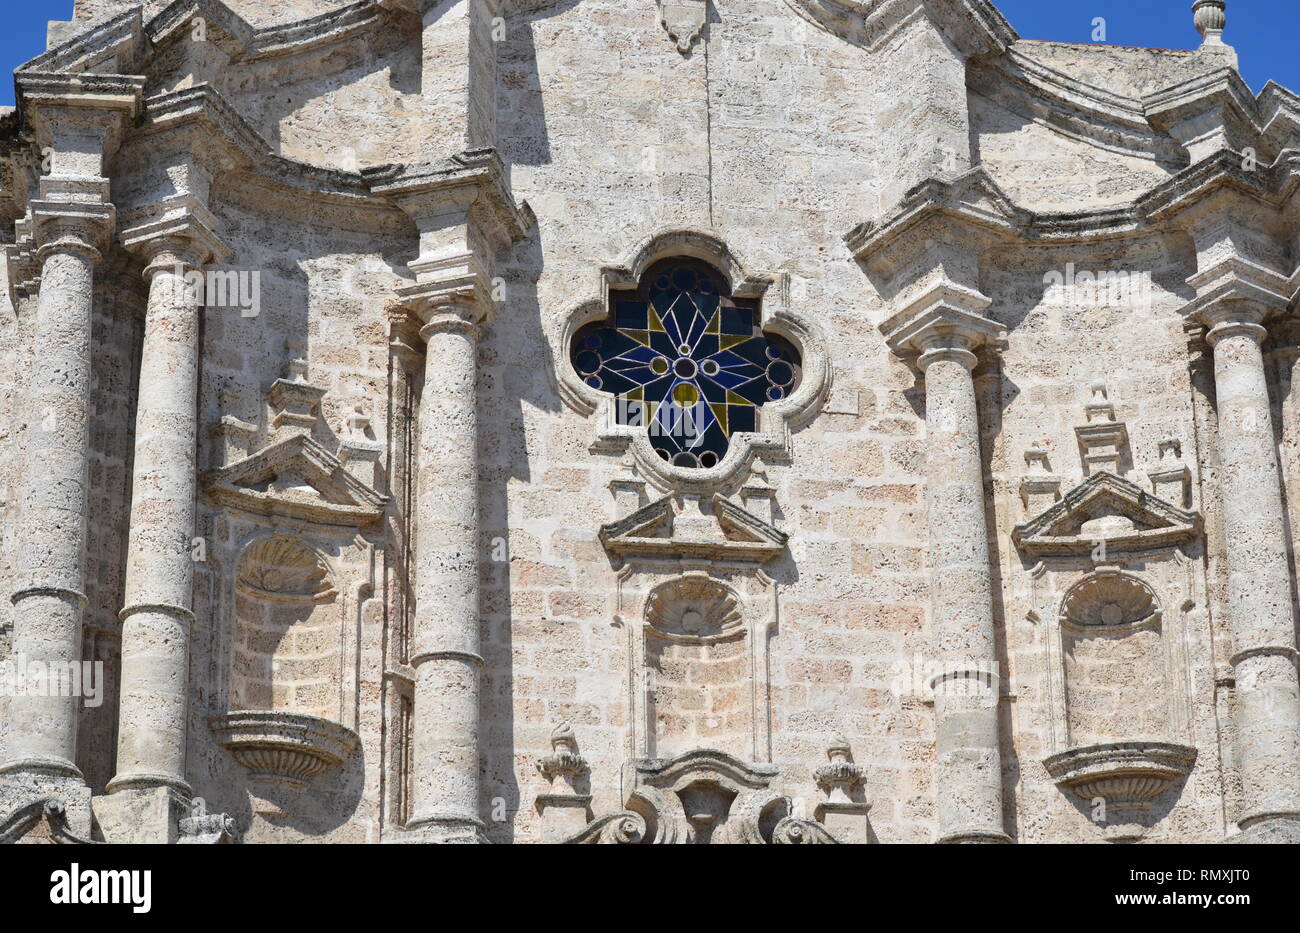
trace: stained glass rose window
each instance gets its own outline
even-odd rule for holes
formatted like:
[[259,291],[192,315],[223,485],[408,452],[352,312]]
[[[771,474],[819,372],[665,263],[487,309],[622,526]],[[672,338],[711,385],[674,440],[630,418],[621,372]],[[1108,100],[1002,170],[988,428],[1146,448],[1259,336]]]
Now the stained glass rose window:
[[573,367],[588,386],[615,395],[618,423],[645,428],[658,456],[678,466],[706,469],[723,459],[734,433],[761,431],[762,406],[786,398],[797,389],[801,375],[800,354],[788,340],[760,330],[758,301],[732,298],[725,279],[704,262],[683,259],[660,262],[648,269],[638,290],[611,293],[612,318],[584,326],[574,337],[570,353]]

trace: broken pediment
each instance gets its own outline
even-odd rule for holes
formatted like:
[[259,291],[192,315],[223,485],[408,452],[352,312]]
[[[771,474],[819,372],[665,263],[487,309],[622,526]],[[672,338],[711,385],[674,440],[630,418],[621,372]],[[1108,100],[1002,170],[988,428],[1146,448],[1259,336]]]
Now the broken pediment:
[[225,467],[210,471],[203,476],[203,486],[208,496],[217,503],[261,514],[289,516],[329,524],[361,526],[379,519],[388,500],[346,470],[338,459],[307,435],[298,435],[273,444],[254,454]]
[[1145,491],[1136,485],[1109,472],[1094,474],[1037,517],[1014,528],[1012,537],[1022,552],[1029,556],[1060,554],[1087,554],[1103,541],[1109,551],[1141,551],[1182,544],[1195,539],[1201,533],[1201,518],[1198,512],[1183,510]]
[[643,507],[622,519],[602,526],[599,535],[602,543],[610,553],[621,558],[637,556],[645,557],[719,559],[762,564],[776,556],[785,548],[788,535],[717,493],[711,500],[689,495],[664,497]]
[[94,840],[80,836],[70,829],[66,805],[60,800],[52,798],[33,800],[11,813],[0,822],[0,844],[24,843],[29,844],[73,844],[78,845],[95,844]]
[[747,763],[731,755],[712,749],[698,749],[671,759],[652,759],[633,761],[628,774],[634,784],[623,811],[597,819],[565,842],[572,844],[834,844],[838,841],[818,823],[793,816],[793,801],[769,787],[780,773],[774,766]]

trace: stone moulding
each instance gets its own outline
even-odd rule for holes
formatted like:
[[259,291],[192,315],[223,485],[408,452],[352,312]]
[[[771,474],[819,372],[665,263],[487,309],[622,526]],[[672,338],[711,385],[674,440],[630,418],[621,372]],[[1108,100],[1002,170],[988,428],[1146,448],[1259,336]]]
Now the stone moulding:
[[1187,157],[1176,144],[1153,129],[1144,112],[1141,100],[1116,94],[1077,80],[1044,64],[1013,46],[1003,55],[983,59],[971,67],[969,80],[973,89],[1037,124],[1069,137],[1118,154],[1180,166],[1187,165]]
[[953,31],[959,46],[968,52],[988,52],[1005,49],[1019,38],[1014,30],[993,4],[987,0],[786,0],[789,6],[802,17],[818,27],[852,44],[877,51],[902,28],[919,15],[931,16]]
[[[1142,551],[1186,544],[1198,538],[1201,532],[1202,520],[1199,512],[1189,512],[1167,503],[1128,481],[1108,472],[1100,472],[1093,475],[1040,515],[1014,528],[1011,538],[1026,556],[1089,554],[1103,538],[1108,551]],[[1080,526],[1099,509],[1116,511],[1133,522],[1132,531],[1113,530],[1102,533],[1082,533]]]
[[696,499],[679,501],[673,496],[664,497],[619,520],[601,526],[598,537],[608,551],[623,560],[631,557],[648,558],[722,560],[761,564],[780,554],[788,541],[787,535],[719,494],[711,499],[712,515],[703,514]]
[[1189,775],[1197,758],[1197,750],[1193,747],[1162,741],[1124,741],[1076,747],[1044,759],[1044,766],[1058,786],[1073,793],[1086,804],[1101,798],[1106,804],[1105,836],[1112,841],[1131,841],[1144,835],[1148,827],[1151,808],[1155,801],[1175,784]]
[[262,28],[254,27],[219,0],[194,0],[172,3],[146,21],[141,6],[121,13],[56,45],[24,65],[23,70],[87,72],[115,70],[121,72],[144,68],[157,49],[179,34],[187,37],[197,16],[223,38],[221,45],[232,61],[247,61],[292,53],[347,38],[367,28],[381,25],[386,14],[379,0],[360,0],[312,17]]
[[[791,432],[810,423],[830,395],[832,369],[826,340],[819,324],[788,308],[788,281],[785,276],[753,275],[717,235],[703,230],[672,229],[651,235],[634,248],[623,263],[600,269],[596,296],[577,307],[551,335],[559,395],[570,408],[585,418],[598,413],[602,425],[591,450],[620,457],[630,454],[641,474],[658,490],[709,494],[746,478],[756,459],[783,462],[790,460]],[[646,269],[659,260],[678,257],[696,258],[718,269],[729,282],[733,296],[761,300],[761,328],[791,341],[801,351],[803,382],[788,398],[763,405],[761,431],[734,434],[725,457],[712,468],[688,468],[668,464],[655,453],[645,428],[617,424],[616,397],[586,385],[569,363],[569,350],[575,333],[584,325],[610,316],[610,290],[635,289]]]
[[[382,517],[388,498],[371,489],[347,471],[338,459],[306,435],[299,435],[274,444],[229,466],[206,472],[201,478],[202,487],[212,502],[258,514],[289,516],[319,523],[359,527],[376,522]],[[310,492],[277,488],[276,480],[282,476],[303,480]]]
[[352,730],[331,721],[301,714],[267,711],[233,711],[225,715],[211,719],[209,724],[220,745],[228,750],[254,781],[266,781],[298,790],[304,789],[317,777],[341,766],[360,745],[360,739]]

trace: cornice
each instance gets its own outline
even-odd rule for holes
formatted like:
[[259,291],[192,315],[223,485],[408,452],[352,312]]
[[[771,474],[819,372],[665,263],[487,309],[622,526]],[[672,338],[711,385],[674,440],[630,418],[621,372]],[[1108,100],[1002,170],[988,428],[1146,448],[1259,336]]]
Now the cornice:
[[238,184],[242,171],[243,181],[258,183],[268,192],[286,195],[285,209],[302,207],[304,193],[312,197],[305,203],[314,210],[327,205],[341,210],[340,220],[370,220],[360,226],[406,221],[388,199],[375,195],[365,174],[309,165],[275,154],[270,144],[211,85],[203,84],[150,97],[144,103],[142,120],[131,139],[137,143],[142,135],[162,137],[186,129],[202,129],[205,137],[187,144],[202,147],[206,156],[220,153],[230,171],[225,182]]
[[363,170],[360,174],[369,192],[397,203],[406,202],[431,194],[436,200],[439,195],[472,188],[479,194],[474,203],[485,208],[483,215],[500,243],[517,243],[525,239],[535,223],[535,217],[527,204],[517,205],[511,193],[505,167],[495,149],[483,148],[455,154],[439,162],[381,166]]
[[1185,164],[1186,158],[1179,147],[1153,129],[1147,119],[1140,100],[1111,92],[1071,77],[1019,51],[1013,46],[1000,55],[989,56],[972,65],[968,74],[968,85],[971,91],[989,98],[1054,132],[1104,150],[1163,163]]
[[786,0],[787,4],[803,18],[827,32],[851,44],[873,51],[879,50],[904,26],[919,16],[925,16],[943,27],[966,55],[1006,50],[1019,36],[990,0]]
[[1230,108],[1258,132],[1258,101],[1234,68],[1220,68],[1192,78],[1144,97],[1141,102],[1142,110],[1153,125],[1164,126],[1188,112],[1200,110],[1210,106],[1221,106]]
[[1285,150],[1272,165],[1261,163],[1249,170],[1241,153],[1223,149],[1145,192],[1129,204],[1086,211],[1059,213],[1037,213],[1013,204],[979,167],[950,182],[931,178],[909,190],[895,209],[881,220],[865,222],[849,231],[843,239],[859,261],[888,264],[888,251],[914,231],[927,233],[958,228],[986,231],[997,242],[1013,245],[1094,243],[1114,239],[1160,235],[1179,229],[1183,214],[1223,191],[1274,211],[1284,208],[1300,186],[1300,150]]
[[190,30],[196,16],[229,38],[228,50],[233,60],[250,61],[292,53],[347,38],[383,21],[389,14],[377,0],[363,0],[298,21],[261,28],[254,27],[219,0],[177,0],[145,22],[138,7],[90,27],[19,67],[17,72],[105,72],[144,71],[156,48],[179,32]]

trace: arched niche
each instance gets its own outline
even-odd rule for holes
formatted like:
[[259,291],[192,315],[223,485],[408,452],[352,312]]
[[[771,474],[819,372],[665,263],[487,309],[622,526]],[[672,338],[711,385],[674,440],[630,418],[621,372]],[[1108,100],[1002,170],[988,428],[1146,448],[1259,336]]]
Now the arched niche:
[[1059,621],[1068,744],[1073,747],[1110,741],[1117,736],[1129,739],[1164,737],[1170,729],[1171,665],[1163,624],[1163,614],[1157,594],[1140,578],[1123,572],[1091,573],[1070,587],[1061,601]]
[[299,538],[281,533],[255,539],[243,550],[236,568],[229,707],[233,711],[255,710],[304,715],[341,723],[340,685],[343,681],[339,595],[327,559]]

